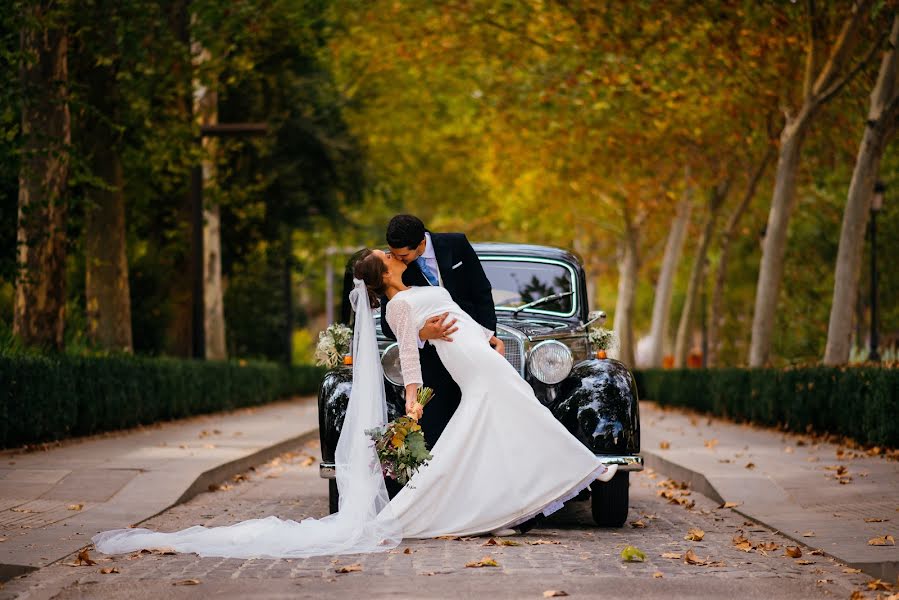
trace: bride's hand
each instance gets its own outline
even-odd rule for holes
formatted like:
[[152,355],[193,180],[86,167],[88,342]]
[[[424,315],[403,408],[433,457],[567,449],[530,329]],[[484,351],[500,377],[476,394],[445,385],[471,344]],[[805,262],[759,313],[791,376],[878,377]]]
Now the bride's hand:
[[423,406],[417,402],[417,387],[412,383],[406,391],[406,400],[405,405],[406,411],[406,415],[416,420],[420,419],[423,414]]

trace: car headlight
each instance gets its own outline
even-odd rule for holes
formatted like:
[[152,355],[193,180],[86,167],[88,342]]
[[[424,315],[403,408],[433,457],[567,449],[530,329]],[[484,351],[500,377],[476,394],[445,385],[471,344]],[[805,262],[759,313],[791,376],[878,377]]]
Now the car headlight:
[[548,385],[554,385],[565,379],[571,371],[573,364],[573,357],[569,348],[560,342],[553,340],[549,340],[537,344],[531,352],[528,363],[529,372],[540,381]]
[[399,354],[399,348],[397,343],[393,343],[386,349],[381,358],[382,367],[386,378],[393,384],[402,387],[403,383]]

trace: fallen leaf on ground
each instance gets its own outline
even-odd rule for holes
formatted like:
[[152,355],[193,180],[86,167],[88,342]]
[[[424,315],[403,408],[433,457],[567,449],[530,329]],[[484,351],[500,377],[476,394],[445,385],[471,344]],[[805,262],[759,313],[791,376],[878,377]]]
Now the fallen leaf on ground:
[[354,563],[354,564],[342,566],[335,569],[335,573],[344,573],[359,572],[363,571],[362,565],[358,563]]
[[696,528],[691,528],[688,532],[684,539],[687,541],[691,541],[698,542],[703,540],[705,533],[703,530]]
[[84,505],[83,503],[77,503],[79,504],[74,504],[68,505],[67,509],[70,510],[75,511],[79,511],[83,509]]
[[886,535],[886,536],[871,538],[873,539],[868,540],[868,545],[877,546],[895,546],[895,538],[891,535]]
[[31,509],[25,508],[19,508],[15,507],[10,509],[10,510],[14,512],[25,513],[33,513],[37,511],[35,511]]
[[785,555],[792,558],[799,558],[802,556],[802,552],[800,548],[795,546],[787,546],[785,549]]
[[784,452],[789,453],[793,453],[795,448],[788,446],[784,448]]
[[867,589],[873,591],[892,591],[892,585],[881,580],[879,579],[867,583]]
[[116,567],[105,567],[107,568],[103,568],[98,571],[102,574],[116,574],[120,573],[120,570]]
[[864,522],[869,523],[874,523],[885,522],[889,521],[889,519],[879,518],[866,518],[865,517]]
[[459,536],[449,535],[446,535],[442,536],[438,536],[437,539],[450,540],[459,540],[460,538]]
[[753,547],[751,541],[747,538],[742,535],[742,531],[741,531],[731,539],[735,547],[740,550],[746,552],[750,552]]
[[86,547],[85,549],[80,550],[77,556],[77,560],[79,564],[83,564],[88,566],[92,566],[98,564],[90,558],[89,551]]
[[518,546],[522,545],[521,543],[516,541],[502,539],[497,541],[495,538],[491,538],[481,545],[483,546]]
[[539,539],[537,540],[525,542],[529,545],[561,545],[561,542],[552,540]]
[[815,537],[816,535],[814,531],[807,531],[802,534],[802,537],[807,537],[805,538],[811,537]]
[[694,551],[691,549],[686,552],[684,558],[685,562],[692,565],[697,565],[701,566],[707,564],[707,561],[698,557]]
[[831,579],[820,579],[815,582],[818,584],[824,584],[833,583],[833,580]]
[[488,555],[489,556],[485,556],[480,560],[467,563],[464,567],[470,568],[493,567],[497,567],[499,566],[495,559]]
[[662,578],[664,577],[663,573],[659,572],[655,572],[654,574],[653,572],[653,578]]
[[662,558],[679,560],[683,558],[683,555],[679,553],[673,552],[667,552],[660,554]]
[[818,549],[814,549],[816,550],[813,550],[808,554],[818,556],[823,556],[824,554],[824,552]]
[[628,545],[621,551],[620,555],[623,560],[627,562],[643,562],[646,558],[646,554],[634,546]]
[[315,460],[313,457],[307,457],[301,464],[302,467],[308,467],[314,464]]
[[183,579],[185,580],[180,580],[172,583],[172,585],[177,586],[188,586],[199,585],[201,582],[197,579]]
[[560,597],[564,597],[569,595],[565,591],[559,590],[547,590],[543,592],[543,598]]
[[741,505],[743,503],[738,502],[734,502],[728,501],[721,505],[719,508],[724,508],[726,509],[735,508]]
[[661,441],[659,445],[660,449],[665,450],[670,449],[670,442],[666,441]]
[[842,572],[848,574],[858,574],[862,572],[861,569],[851,568],[846,568],[842,569]]
[[809,565],[814,564],[814,561],[813,561],[803,559],[801,560],[797,560],[793,562],[798,565]]
[[865,600],[865,596],[864,593],[858,590],[854,590],[850,596],[850,600]]
[[751,470],[756,468],[756,466],[754,463],[750,462],[745,465],[745,468]]
[[705,447],[710,449],[714,449],[718,444],[719,443],[717,439],[712,439],[710,440],[705,440],[704,443]]
[[641,520],[635,520],[637,521],[632,521],[630,522],[630,526],[634,528],[646,528],[646,524]]
[[403,554],[411,554],[414,552],[410,549],[412,548],[405,548],[403,552]]

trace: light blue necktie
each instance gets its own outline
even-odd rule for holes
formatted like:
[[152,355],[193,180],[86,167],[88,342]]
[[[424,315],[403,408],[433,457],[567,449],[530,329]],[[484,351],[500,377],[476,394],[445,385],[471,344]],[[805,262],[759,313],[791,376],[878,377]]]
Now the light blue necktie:
[[419,256],[415,261],[418,265],[421,271],[425,276],[432,286],[439,286],[439,280],[427,263],[427,260],[423,256]]

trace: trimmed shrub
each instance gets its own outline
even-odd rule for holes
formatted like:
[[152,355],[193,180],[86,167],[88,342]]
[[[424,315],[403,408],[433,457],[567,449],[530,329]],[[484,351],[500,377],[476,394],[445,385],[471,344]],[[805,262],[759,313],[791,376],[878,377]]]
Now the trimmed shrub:
[[816,366],[784,369],[691,369],[671,370],[653,369],[634,372],[640,397],[665,405],[680,406],[740,421],[746,421],[796,431],[812,430],[848,436],[861,443],[899,447],[899,369],[869,366],[838,368]]
[[200,414],[262,404],[293,395],[315,394],[325,369],[309,366],[287,367],[265,362],[210,362],[125,356],[103,357],[51,356],[0,354],[0,449],[125,428]]

